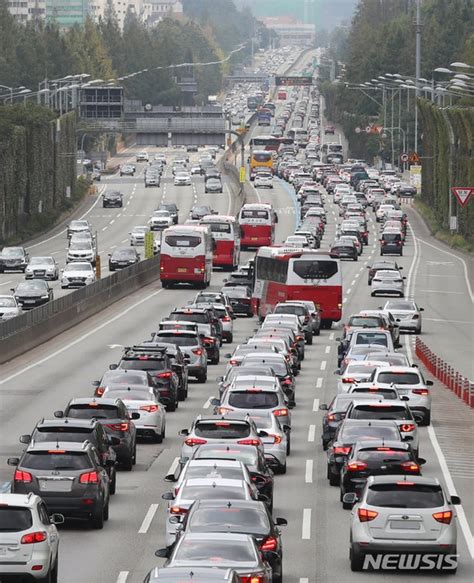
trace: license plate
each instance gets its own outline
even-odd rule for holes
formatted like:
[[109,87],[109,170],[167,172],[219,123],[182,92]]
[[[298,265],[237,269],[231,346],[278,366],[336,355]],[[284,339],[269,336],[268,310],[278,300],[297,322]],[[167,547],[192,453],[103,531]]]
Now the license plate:
[[34,274],[38,276],[43,276],[45,275],[45,271],[35,271]]
[[399,520],[395,520],[390,522],[391,529],[398,530],[420,530],[420,522],[410,521]]
[[24,303],[27,304],[34,304],[35,302],[35,300],[24,300]]
[[253,241],[257,241],[258,239],[258,237],[251,237],[252,242]]
[[187,272],[187,268],[178,268],[177,271],[179,273],[183,273]]
[[41,491],[48,492],[70,492],[72,487],[72,480],[40,480],[39,483]]
[[406,395],[408,394],[408,390],[404,390],[398,389],[398,393],[401,395]]

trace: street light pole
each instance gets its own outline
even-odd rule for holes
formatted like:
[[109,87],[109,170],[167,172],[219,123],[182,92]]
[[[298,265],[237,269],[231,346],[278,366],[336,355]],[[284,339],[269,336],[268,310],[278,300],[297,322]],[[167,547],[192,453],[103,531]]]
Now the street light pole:
[[414,147],[416,153],[418,150],[418,109],[417,100],[420,94],[419,84],[419,80],[421,73],[421,32],[422,28],[421,21],[421,0],[416,0],[416,23],[415,27],[416,33],[416,54],[415,87],[416,87],[415,94],[415,124]]

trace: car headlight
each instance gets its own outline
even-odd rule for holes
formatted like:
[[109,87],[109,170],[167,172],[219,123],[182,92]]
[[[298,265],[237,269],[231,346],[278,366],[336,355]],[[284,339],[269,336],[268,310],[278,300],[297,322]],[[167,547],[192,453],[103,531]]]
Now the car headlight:
[[49,295],[45,294],[46,295],[42,295],[41,298],[42,299],[49,299]]

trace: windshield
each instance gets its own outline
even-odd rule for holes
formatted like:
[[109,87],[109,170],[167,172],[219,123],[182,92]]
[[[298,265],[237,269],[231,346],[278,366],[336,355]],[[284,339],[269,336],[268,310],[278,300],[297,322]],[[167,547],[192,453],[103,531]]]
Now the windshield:
[[4,506],[0,504],[0,532],[19,532],[30,529],[33,523],[30,508],[16,507],[8,505]]
[[39,281],[35,280],[32,280],[27,282],[23,282],[18,285],[15,292],[20,293],[26,291],[30,291],[32,290],[39,291],[43,293],[46,291],[46,286],[44,282],[40,280]]
[[375,328],[381,326],[381,322],[379,318],[375,317],[366,317],[356,316],[349,319],[348,325],[354,327],[364,327]]
[[158,336],[160,339],[173,344],[180,347],[186,347],[195,346],[199,344],[199,342],[196,336],[187,335],[183,334],[175,334],[169,333],[171,334],[164,333],[164,334],[160,332]]
[[159,359],[149,359],[151,360],[137,358],[139,359],[124,359],[120,364],[120,368],[128,370],[157,371],[162,370],[166,368],[164,361]]
[[229,420],[218,420],[220,421],[199,422],[195,425],[194,432],[197,437],[203,437],[215,439],[238,439],[248,437],[250,434],[250,426],[246,423],[236,423]]
[[307,312],[307,311],[303,306],[291,305],[280,305],[275,308],[275,312],[273,313],[280,314],[289,314],[301,316],[305,316]]
[[377,377],[377,381],[381,383],[386,383],[388,384],[393,383],[397,385],[416,385],[420,383],[420,378],[418,373],[414,372],[388,372],[381,372]]
[[148,380],[145,374],[137,374],[129,373],[124,370],[123,371],[117,370],[109,371],[104,374],[102,378],[101,385],[103,386],[109,384],[137,385],[141,385],[148,386]]
[[72,263],[67,264],[64,269],[64,273],[80,271],[84,271],[93,272],[93,268],[91,264],[87,263],[76,263],[72,262]]
[[309,259],[293,259],[293,270],[295,274],[304,279],[328,279],[335,275],[338,271],[338,265],[336,261]]
[[377,403],[373,405],[357,405],[352,411],[350,417],[353,419],[369,419],[392,420],[400,420],[409,418],[405,407],[401,406],[385,406]]
[[267,210],[242,210],[241,213],[241,218],[254,219],[258,218],[259,219],[263,219],[268,220],[269,216],[269,214]]
[[102,419],[108,419],[119,418],[121,417],[116,406],[114,405],[103,405],[95,406],[87,404],[82,405],[78,404],[76,405],[71,405],[66,412],[66,417],[82,419],[89,419],[93,418]]
[[400,441],[400,436],[398,431],[395,427],[383,426],[377,426],[373,425],[371,426],[364,424],[366,425],[345,425],[339,438],[341,441],[349,443],[359,441],[379,439]]
[[226,486],[220,485],[217,481],[217,485],[185,485],[180,491],[180,496],[182,499],[197,500],[212,500],[218,498],[229,500],[230,499],[246,499],[246,493],[244,487],[238,487]]
[[430,508],[436,508],[444,505],[444,497],[440,485],[431,485],[419,484],[408,482],[409,483],[399,485],[395,483],[389,484],[378,484],[370,487],[367,494],[367,503],[372,506],[395,508],[413,508],[417,509]]
[[0,297],[0,307],[16,307],[16,305],[15,301],[13,297]]
[[357,334],[356,339],[356,345],[367,344],[375,344],[382,345],[388,347],[388,339],[387,335],[378,333],[369,333],[371,332],[363,333],[362,332]]
[[165,237],[165,243],[171,247],[182,247],[193,248],[198,246],[201,242],[201,237],[196,236],[182,235],[169,235]]
[[112,387],[111,389],[107,389],[104,394],[107,397],[118,398],[125,402],[133,400],[134,401],[153,401],[155,400],[152,392],[148,390],[128,390],[119,389]]
[[233,407],[244,409],[264,409],[278,407],[278,394],[271,392],[263,392],[250,390],[241,392],[233,391],[231,392],[228,398],[228,404]]
[[49,453],[46,451],[32,451],[25,454],[21,461],[21,466],[29,469],[46,470],[54,471],[55,470],[82,470],[92,467],[88,455],[82,452]]
[[265,512],[252,508],[244,508],[234,507],[230,504],[220,508],[200,508],[193,512],[189,521],[190,528],[194,531],[205,532],[227,532],[246,533],[254,535],[263,535],[268,533],[270,529],[269,521]]
[[204,222],[201,224],[209,225],[212,233],[231,233],[231,225],[228,223],[206,222]]
[[208,562],[212,561],[213,566],[217,566],[221,563],[229,563],[238,565],[240,563],[254,563],[256,559],[253,548],[249,543],[232,540],[227,541],[223,539],[208,541],[207,540],[199,541],[185,538],[179,546],[173,559],[179,563],[186,561],[186,563],[199,564],[200,561]]
[[4,257],[16,258],[23,257],[24,253],[22,248],[4,248],[0,254]]
[[385,307],[386,310],[404,310],[413,311],[417,310],[416,306],[414,303],[410,302],[388,302]]
[[136,257],[134,250],[124,249],[115,251],[112,255],[112,258],[117,259],[131,259]]
[[182,321],[198,323],[205,324],[209,323],[209,318],[207,313],[193,313],[180,312],[176,313],[171,313],[168,320],[178,321]]
[[69,249],[74,250],[85,250],[87,251],[92,249],[91,245],[88,241],[82,240],[84,241],[78,241],[74,240],[70,242]]
[[47,265],[45,264],[51,265],[54,263],[53,259],[50,257],[34,257],[30,259],[29,264],[32,265]]

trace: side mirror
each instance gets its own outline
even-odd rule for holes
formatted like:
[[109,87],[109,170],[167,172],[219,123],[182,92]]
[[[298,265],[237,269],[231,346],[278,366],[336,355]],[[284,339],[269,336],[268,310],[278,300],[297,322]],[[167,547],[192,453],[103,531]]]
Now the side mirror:
[[423,465],[427,463],[426,462],[427,460],[423,458],[419,458],[418,457],[417,462],[419,465]]
[[31,441],[31,435],[27,434],[25,434],[20,436],[19,441],[20,443],[27,444]]
[[220,399],[213,397],[209,400],[209,401],[211,405],[215,406],[216,407],[220,406],[221,402]]
[[405,395],[403,396],[398,397],[401,399],[399,400],[405,401],[409,401],[409,397]]
[[167,492],[162,495],[162,499],[167,500],[169,501],[174,500],[174,496],[172,492]]
[[169,552],[167,548],[161,548],[155,551],[155,556],[158,557],[162,558],[166,558],[169,556]]
[[341,375],[341,369],[337,369],[332,373],[335,375]]
[[165,476],[164,481],[167,482],[171,482],[173,483],[177,481],[175,474],[169,474]]
[[183,429],[178,432],[179,437],[180,436],[188,436],[189,434],[189,429]]
[[220,383],[224,381],[224,377],[222,376],[220,376],[216,378],[216,381]]
[[7,458],[7,464],[11,466],[17,466],[19,463],[19,458],[17,457]]
[[[114,459],[107,459],[106,462],[106,466],[111,467],[115,466],[116,464],[116,460]],[[118,439],[120,438],[115,438]]]
[[259,437],[263,437],[264,438],[269,436],[269,434],[265,431],[261,430],[257,432]]
[[92,382],[92,386],[98,387],[99,385],[100,387],[100,382],[101,381],[97,380]]
[[459,496],[455,495],[453,495],[450,500],[451,504],[455,505],[459,505],[461,504],[461,500]]
[[189,356],[184,356],[184,358],[183,359],[185,364],[189,364],[191,361]]
[[225,358],[230,359],[232,356],[232,354],[228,353],[224,355]]
[[346,508],[352,508],[352,507],[357,501],[357,494],[353,492],[349,493],[344,494],[343,499],[343,507]]
[[51,524],[59,525],[64,523],[65,521],[65,519],[63,515],[58,513],[55,513],[49,516]]
[[278,526],[287,526],[288,522],[285,518],[276,518],[275,520],[275,524]]
[[339,337],[337,337],[335,339],[337,342],[341,342],[343,340]]
[[60,410],[54,412],[54,417],[59,418],[63,418],[64,416],[64,412]]
[[258,500],[264,502],[265,504],[269,504],[270,502],[269,497],[263,494],[258,494]]
[[182,528],[182,525],[180,523],[182,522],[183,518],[182,516],[174,515],[169,518],[169,523],[179,525],[178,529],[179,528]]
[[112,370],[116,370],[118,367],[118,365],[116,364],[111,364],[110,366],[109,364],[109,369]]
[[424,309],[425,308],[421,307],[419,309],[420,312],[424,311]]
[[328,405],[324,403],[319,405],[319,410],[327,411],[328,409]]
[[427,380],[426,383],[427,386],[432,386],[434,385],[433,381],[429,380]]
[[109,436],[108,441],[110,446],[116,446],[120,445],[121,442],[119,437],[115,436]]
[[133,412],[130,416],[132,420],[136,420],[140,418],[140,413],[136,412]]
[[262,557],[264,561],[271,563],[271,562],[276,560],[278,557],[277,553],[273,551],[263,551],[262,553]]
[[401,439],[406,442],[411,441],[415,440],[414,439],[413,436],[405,436],[405,437]]

